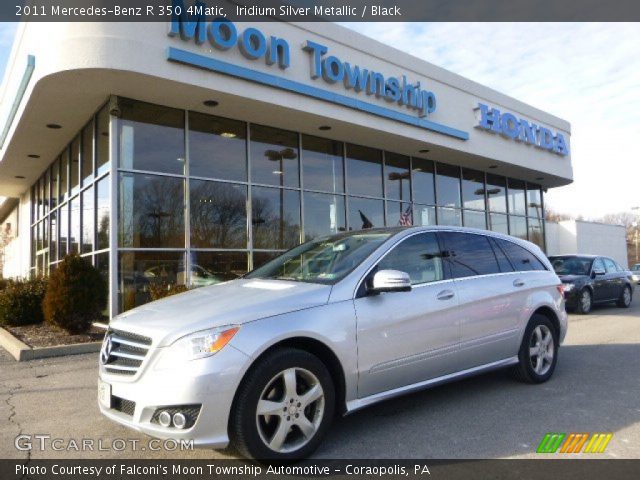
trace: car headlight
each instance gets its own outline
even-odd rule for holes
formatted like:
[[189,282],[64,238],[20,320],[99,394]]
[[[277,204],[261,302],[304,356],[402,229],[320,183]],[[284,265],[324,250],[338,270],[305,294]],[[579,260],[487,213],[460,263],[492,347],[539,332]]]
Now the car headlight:
[[169,346],[163,349],[160,358],[156,365],[158,369],[172,368],[181,363],[211,356],[223,349],[238,331],[240,327],[236,326],[225,326],[199,331],[182,337]]
[[640,280],[640,275],[636,274],[632,274],[631,277],[632,277],[632,281],[637,282]]
[[575,284],[571,283],[565,283],[564,286],[564,293],[569,292],[575,288]]

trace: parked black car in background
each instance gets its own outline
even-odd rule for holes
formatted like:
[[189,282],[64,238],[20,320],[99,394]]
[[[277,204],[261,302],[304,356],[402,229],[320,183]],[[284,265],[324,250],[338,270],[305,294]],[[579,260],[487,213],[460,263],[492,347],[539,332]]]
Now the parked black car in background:
[[594,304],[614,302],[620,307],[628,308],[631,304],[634,287],[634,283],[632,279],[632,273],[615,262],[612,258],[590,255],[563,255],[548,257],[556,273],[564,285],[564,291],[567,309],[583,314],[589,313]]

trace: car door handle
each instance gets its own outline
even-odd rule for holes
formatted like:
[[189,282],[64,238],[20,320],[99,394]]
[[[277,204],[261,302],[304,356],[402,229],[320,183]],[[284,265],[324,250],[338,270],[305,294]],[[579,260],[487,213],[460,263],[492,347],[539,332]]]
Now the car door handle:
[[513,283],[514,286],[517,287],[521,287],[525,285],[525,283],[524,281],[520,279],[516,279]]
[[443,290],[437,294],[437,299],[440,300],[448,300],[454,297],[454,292],[451,290]]

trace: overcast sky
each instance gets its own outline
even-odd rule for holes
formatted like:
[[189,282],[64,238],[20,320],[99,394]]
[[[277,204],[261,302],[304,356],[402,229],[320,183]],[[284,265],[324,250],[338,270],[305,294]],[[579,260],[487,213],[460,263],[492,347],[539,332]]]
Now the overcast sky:
[[636,142],[640,142],[640,24],[541,23],[354,23],[346,25],[355,30],[516,98],[569,121],[572,126],[571,144],[574,181],[573,185],[549,190],[546,204],[558,211],[594,218],[640,205],[640,156]]
[[[640,204],[640,156],[635,142],[640,142],[640,24],[543,23],[353,23],[346,26],[369,36],[502,92],[569,121],[572,125],[571,143],[574,180],[573,185],[549,190],[546,204],[557,211],[594,218],[610,213],[625,211]],[[4,71],[16,26],[0,23],[0,73]]]

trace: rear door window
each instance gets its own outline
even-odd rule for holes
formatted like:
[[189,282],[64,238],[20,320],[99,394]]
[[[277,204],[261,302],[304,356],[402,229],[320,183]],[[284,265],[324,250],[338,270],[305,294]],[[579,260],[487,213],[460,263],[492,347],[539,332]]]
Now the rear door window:
[[547,269],[542,262],[533,254],[523,247],[507,240],[497,238],[496,241],[500,247],[509,258],[516,271],[543,271]]
[[473,276],[500,273],[500,269],[496,257],[487,237],[483,235],[463,233],[459,232],[443,232],[439,234],[443,241],[445,252],[444,257],[450,269],[452,278],[461,278]]

